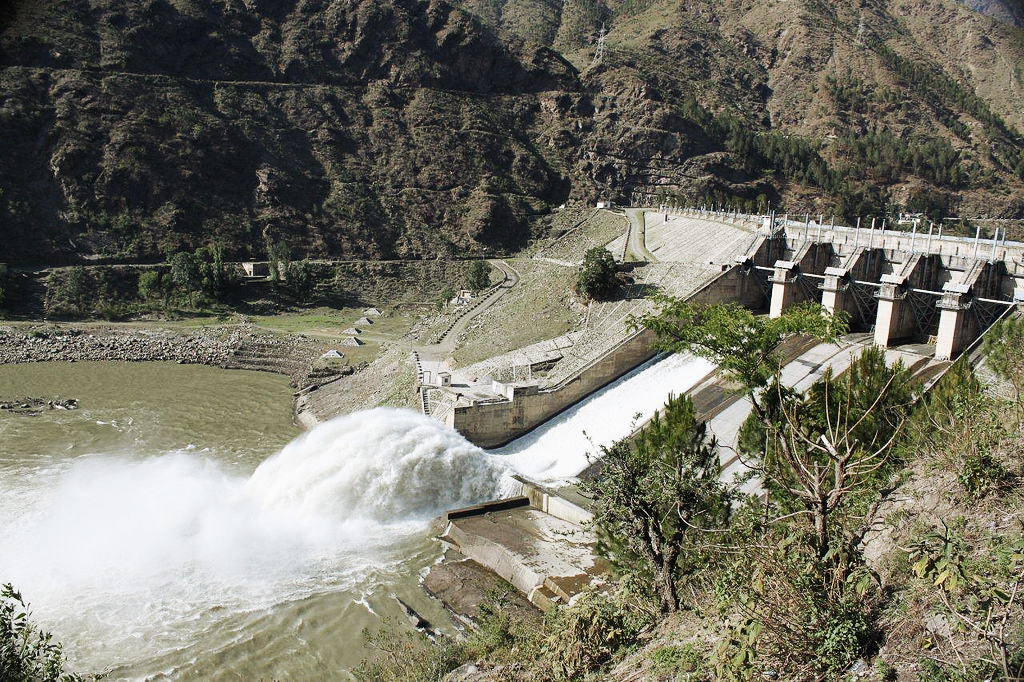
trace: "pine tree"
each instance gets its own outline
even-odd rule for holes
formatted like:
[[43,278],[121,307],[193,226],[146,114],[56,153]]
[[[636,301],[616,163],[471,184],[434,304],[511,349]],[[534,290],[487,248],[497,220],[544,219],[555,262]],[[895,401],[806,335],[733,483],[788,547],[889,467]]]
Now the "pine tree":
[[594,522],[601,540],[598,548],[622,574],[628,572],[650,584],[663,613],[680,609],[679,581],[699,566],[705,539],[700,529],[721,526],[728,517],[729,493],[719,480],[721,471],[716,440],[707,434],[706,424],[697,418],[692,400],[688,396],[670,397],[661,413],[655,416],[633,441],[624,439],[602,449],[601,468],[593,479],[582,484],[583,490],[595,499]]

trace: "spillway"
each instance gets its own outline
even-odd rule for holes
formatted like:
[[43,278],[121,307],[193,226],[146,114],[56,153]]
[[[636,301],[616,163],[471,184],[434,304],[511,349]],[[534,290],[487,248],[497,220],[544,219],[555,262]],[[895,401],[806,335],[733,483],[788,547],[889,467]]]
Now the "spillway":
[[681,394],[690,389],[713,369],[713,365],[702,359],[684,355],[657,356],[529,433],[492,453],[504,457],[516,471],[534,480],[551,484],[561,483],[583,471],[600,448],[628,435],[635,425],[646,421],[665,403],[670,393]]

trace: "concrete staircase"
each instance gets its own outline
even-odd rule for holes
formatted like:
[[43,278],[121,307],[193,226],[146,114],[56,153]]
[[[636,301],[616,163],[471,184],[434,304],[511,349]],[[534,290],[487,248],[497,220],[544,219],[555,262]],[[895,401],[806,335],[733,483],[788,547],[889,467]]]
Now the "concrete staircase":
[[455,394],[441,389],[435,388],[424,387],[422,400],[425,413],[437,420],[444,422],[447,416],[454,408],[457,401]]

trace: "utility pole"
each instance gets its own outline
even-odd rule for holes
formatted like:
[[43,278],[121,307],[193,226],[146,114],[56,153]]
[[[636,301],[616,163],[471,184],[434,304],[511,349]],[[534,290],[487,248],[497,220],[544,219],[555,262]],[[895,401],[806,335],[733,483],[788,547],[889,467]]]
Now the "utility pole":
[[599,35],[596,49],[591,65],[591,68],[601,63],[605,50],[605,44],[606,30],[603,22]]

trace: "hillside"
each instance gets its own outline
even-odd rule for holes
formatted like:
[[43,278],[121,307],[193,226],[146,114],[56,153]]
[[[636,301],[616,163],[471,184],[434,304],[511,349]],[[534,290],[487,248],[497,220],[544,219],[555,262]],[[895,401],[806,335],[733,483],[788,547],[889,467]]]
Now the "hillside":
[[[1024,218],[1024,82],[1024,32],[1011,23],[1013,3],[987,3],[993,19],[952,0],[865,0],[849,5],[817,1],[525,0],[286,2],[159,0],[16,0],[0,13],[0,225],[11,264],[57,263],[88,259],[155,261],[168,250],[221,242],[230,258],[264,257],[267,242],[286,243],[295,255],[343,258],[420,258],[517,250],[546,227],[535,219],[565,201],[678,197],[851,216],[905,208],[942,215]],[[593,65],[594,44],[603,22],[607,29],[605,58]]]
[[445,4],[399,0],[393,3],[305,3],[293,10],[248,8],[238,3],[21,2],[6,20],[2,37],[2,143],[7,150],[0,173],[13,260],[95,254],[150,259],[167,249],[219,240],[237,257],[263,253],[265,240],[286,241],[295,252],[374,258],[417,258],[457,249],[513,246],[524,237],[522,217],[565,199],[566,180],[534,147],[525,133],[537,108],[531,91],[572,86],[571,69],[549,49],[515,50],[496,39],[469,16]]
[[[512,22],[526,13],[512,0],[504,5],[502,29],[540,40],[547,36],[578,68],[595,107],[589,136],[581,141],[574,178],[584,178],[607,190],[737,195],[752,199],[761,193],[792,211],[866,213],[891,203],[940,214],[1018,216],[1021,210],[1022,85],[1018,71],[1024,55],[1024,41],[1019,28],[985,17],[955,2],[864,2],[851,5],[802,0],[794,2],[622,2],[579,9],[575,4],[536,21],[540,29]],[[608,55],[599,66],[589,63],[595,31],[574,42],[572,28],[581,13],[606,23]],[[465,7],[473,10],[481,0],[467,0]]]
[[961,0],[967,5],[979,12],[989,15],[1002,21],[1012,23],[1019,26],[1024,25],[1024,8],[1018,0]]

